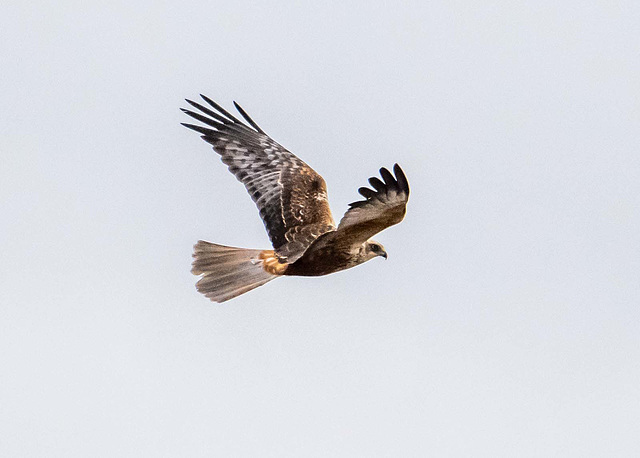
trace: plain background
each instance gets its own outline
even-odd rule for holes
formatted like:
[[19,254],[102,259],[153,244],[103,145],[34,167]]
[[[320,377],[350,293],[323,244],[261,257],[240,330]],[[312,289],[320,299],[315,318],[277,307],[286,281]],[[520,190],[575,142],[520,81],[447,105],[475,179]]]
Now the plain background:
[[[425,2],[71,2],[9,2],[0,6],[0,153],[0,455],[5,457],[420,456],[640,456],[640,8],[637,1],[441,1]],[[268,240],[251,199],[197,135],[181,127],[183,99],[203,92],[230,109],[236,99],[274,139],[296,153],[325,177],[336,219],[379,167],[401,163],[413,189],[405,222],[377,236],[390,256],[338,274],[316,279],[284,278],[220,306],[197,294],[190,268],[192,245],[199,239],[243,247],[268,248]]]

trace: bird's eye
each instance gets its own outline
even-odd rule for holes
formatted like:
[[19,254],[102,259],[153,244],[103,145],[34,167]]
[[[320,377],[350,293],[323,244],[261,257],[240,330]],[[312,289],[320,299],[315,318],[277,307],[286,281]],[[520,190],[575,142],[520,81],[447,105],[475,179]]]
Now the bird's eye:
[[381,248],[377,245],[372,245],[371,250],[374,252],[378,252],[380,249]]

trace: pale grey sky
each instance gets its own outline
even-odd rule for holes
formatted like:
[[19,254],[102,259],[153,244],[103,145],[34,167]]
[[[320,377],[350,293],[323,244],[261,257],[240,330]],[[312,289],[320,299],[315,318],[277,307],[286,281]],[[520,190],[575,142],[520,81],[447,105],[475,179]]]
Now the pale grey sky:
[[[640,456],[640,7],[638,2],[485,2],[459,1],[407,2],[108,2],[11,2],[0,7],[0,94],[2,99],[0,194],[0,457],[402,456]],[[338,274],[315,279],[283,278],[220,306],[196,293],[190,269],[192,245],[199,239],[252,248],[268,248],[268,239],[252,201],[206,144],[178,123],[187,119],[177,108],[202,91],[230,109],[236,99],[269,134],[324,175],[336,219],[379,167],[401,163],[413,189],[405,222],[379,235],[390,256]]]

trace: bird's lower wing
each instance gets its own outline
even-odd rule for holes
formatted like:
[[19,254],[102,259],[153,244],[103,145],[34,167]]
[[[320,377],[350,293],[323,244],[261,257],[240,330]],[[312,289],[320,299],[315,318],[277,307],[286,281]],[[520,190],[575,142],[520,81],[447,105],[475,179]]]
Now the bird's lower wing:
[[384,182],[376,177],[369,178],[369,182],[374,189],[363,187],[358,190],[365,200],[350,203],[350,208],[345,214],[338,225],[337,232],[351,243],[363,243],[377,233],[402,221],[406,212],[406,206],[409,195],[409,187],[407,179],[399,165],[395,164],[394,169],[395,177],[385,168],[379,169]]

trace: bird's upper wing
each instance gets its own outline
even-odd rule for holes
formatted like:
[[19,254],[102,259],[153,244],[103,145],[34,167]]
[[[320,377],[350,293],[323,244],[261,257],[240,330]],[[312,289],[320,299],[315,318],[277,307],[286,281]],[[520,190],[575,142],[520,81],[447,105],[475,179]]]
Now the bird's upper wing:
[[325,180],[305,163],[269,137],[246,113],[238,104],[234,103],[238,111],[251,127],[243,123],[207,97],[200,95],[214,110],[189,100],[186,101],[200,112],[182,109],[184,113],[210,127],[205,127],[183,123],[183,125],[202,134],[202,138],[211,145],[231,171],[245,186],[258,208],[276,253],[284,261],[293,262],[298,259],[315,239],[325,233],[335,229],[335,224],[328,204]]
[[375,234],[387,228],[400,222],[404,218],[409,194],[409,187],[407,179],[399,165],[395,164],[393,169],[395,177],[385,168],[379,169],[384,182],[376,177],[369,178],[369,182],[375,190],[362,186],[358,191],[366,200],[350,203],[350,208],[342,218],[337,229],[337,236],[343,237],[351,243],[359,242],[363,243]]

